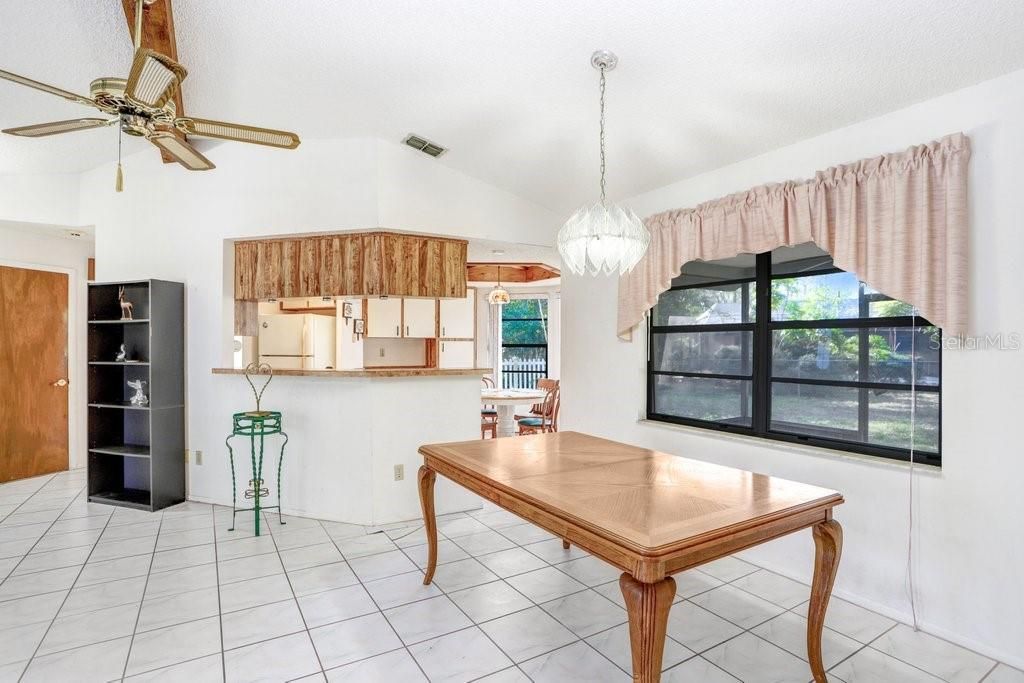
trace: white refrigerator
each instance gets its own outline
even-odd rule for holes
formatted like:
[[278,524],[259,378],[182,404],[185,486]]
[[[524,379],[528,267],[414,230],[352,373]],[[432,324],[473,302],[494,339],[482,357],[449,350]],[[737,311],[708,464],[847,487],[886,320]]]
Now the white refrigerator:
[[336,317],[308,314],[276,314],[259,316],[259,334],[258,349],[260,362],[270,364],[273,369],[297,369],[314,370],[335,369]]

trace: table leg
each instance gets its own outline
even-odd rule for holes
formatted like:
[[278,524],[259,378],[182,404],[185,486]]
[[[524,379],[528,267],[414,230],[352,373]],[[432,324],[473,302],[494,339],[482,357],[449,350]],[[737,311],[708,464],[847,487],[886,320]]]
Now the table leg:
[[660,680],[669,611],[676,593],[676,582],[669,576],[656,583],[642,583],[629,574],[625,573],[620,576],[620,587],[627,607],[633,668],[633,680],[637,683],[656,683]]
[[515,426],[514,416],[516,407],[512,405],[497,405],[496,408],[498,412],[498,424],[497,429],[499,437],[509,437],[515,435]]
[[842,528],[836,520],[831,519],[813,526],[813,536],[815,544],[815,562],[810,601],[808,609],[807,638],[808,657],[815,683],[825,683],[826,677],[821,651],[821,641],[826,611],[838,568],[842,549]]
[[435,472],[423,464],[418,471],[418,484],[425,529],[428,545],[428,560],[423,584],[428,586],[431,582],[437,565],[437,531],[434,504],[434,485],[436,478]]

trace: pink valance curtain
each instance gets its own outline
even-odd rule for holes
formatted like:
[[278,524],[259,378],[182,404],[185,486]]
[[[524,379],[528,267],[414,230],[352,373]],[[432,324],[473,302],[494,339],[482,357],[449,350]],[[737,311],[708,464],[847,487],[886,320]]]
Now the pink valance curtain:
[[625,339],[689,261],[713,260],[811,242],[830,253],[836,267],[856,274],[860,280],[884,294],[916,306],[921,315],[953,336],[967,332],[967,249],[968,245],[967,166],[970,154],[969,138],[959,132],[897,154],[889,154],[820,171],[813,180],[766,185],[698,205],[692,209],[673,210],[647,217],[645,223],[652,236],[648,252],[632,272],[620,277],[617,332]]

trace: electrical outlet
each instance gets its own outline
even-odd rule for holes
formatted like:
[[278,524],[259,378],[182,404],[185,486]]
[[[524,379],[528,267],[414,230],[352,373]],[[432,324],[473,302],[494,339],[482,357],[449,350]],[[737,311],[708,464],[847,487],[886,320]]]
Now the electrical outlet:
[[202,466],[203,462],[203,452],[200,450],[195,450],[195,464],[198,466]]
[[394,467],[394,480],[399,481],[404,480],[404,464],[396,464]]
[[385,357],[385,350],[382,346],[380,349],[379,347],[379,355],[381,358]]

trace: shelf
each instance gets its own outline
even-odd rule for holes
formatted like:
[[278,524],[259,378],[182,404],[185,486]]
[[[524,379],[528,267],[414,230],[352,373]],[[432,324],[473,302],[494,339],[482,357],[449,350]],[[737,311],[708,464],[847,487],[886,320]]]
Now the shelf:
[[149,323],[150,321],[147,317],[146,319],[114,320],[89,320],[88,323],[93,325],[100,324],[126,324]]
[[[87,335],[87,423],[88,501],[147,511],[162,509],[185,500],[185,459],[176,455],[185,453],[184,393],[184,284],[160,280],[88,284]],[[144,380],[147,405],[132,405],[130,399],[136,394],[126,380]],[[120,319],[128,310],[120,308],[120,298],[132,302],[134,319]]]
[[117,361],[89,361],[87,365],[100,366],[150,366],[150,361],[133,361],[129,362]]
[[150,458],[150,450],[148,446],[144,446],[127,444],[128,445],[118,445],[95,447],[87,449],[92,453],[120,456],[142,458]]
[[138,406],[130,404],[127,400],[120,402],[89,403],[87,407],[96,408],[106,408],[132,410],[150,410],[150,406]]
[[148,510],[151,508],[151,492],[144,490],[127,488],[114,491],[107,491],[90,494],[87,499],[91,502],[97,502],[115,505],[137,509]]

